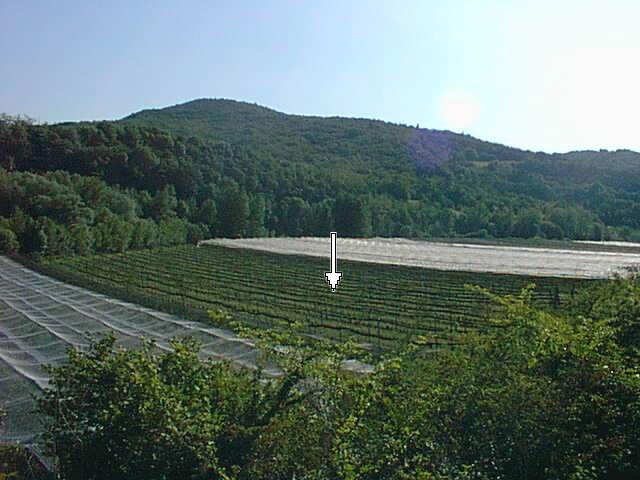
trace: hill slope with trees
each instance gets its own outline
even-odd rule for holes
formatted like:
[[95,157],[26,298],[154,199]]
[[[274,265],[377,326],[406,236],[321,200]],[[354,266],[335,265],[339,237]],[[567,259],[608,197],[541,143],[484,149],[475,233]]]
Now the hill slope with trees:
[[640,239],[640,154],[628,151],[576,152],[552,155],[525,151],[481,141],[470,136],[363,119],[309,117],[285,114],[255,105],[228,100],[197,100],[168,108],[143,111],[116,122],[90,122],[43,125],[5,116],[0,119],[0,249],[56,255],[97,251],[120,251],[130,248],[181,243],[211,236],[324,235],[336,227],[344,236],[469,237],[579,239]]
[[[531,152],[484,141],[465,135],[364,119],[310,117],[285,114],[256,105],[230,100],[202,99],[163,109],[143,111],[125,118],[125,122],[162,128],[178,134],[195,134],[213,141],[224,141],[243,148],[260,158],[270,156],[288,164],[299,164],[329,171],[329,175],[346,175],[357,186],[366,186],[357,194],[368,194],[371,206],[381,210],[374,197],[381,195],[405,201],[411,217],[410,222],[401,206],[400,220],[391,228],[397,236],[402,225],[409,225],[414,236],[463,235],[477,236],[485,233],[497,237],[529,237],[537,235],[550,238],[597,239],[607,237],[636,238],[639,226],[636,206],[640,186],[640,154],[627,150],[570,152],[562,155]],[[433,215],[425,224],[412,207],[417,203],[421,212],[434,204],[447,220],[438,222]],[[376,235],[391,234],[384,228],[374,228]],[[373,212],[372,221],[380,216]]]

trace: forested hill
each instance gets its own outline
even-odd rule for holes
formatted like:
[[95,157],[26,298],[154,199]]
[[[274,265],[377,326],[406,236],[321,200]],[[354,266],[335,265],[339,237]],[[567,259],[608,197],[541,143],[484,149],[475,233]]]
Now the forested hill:
[[529,152],[478,140],[470,136],[363,119],[329,118],[288,115],[255,105],[227,100],[199,100],[159,110],[146,110],[115,122],[91,122],[39,125],[11,117],[0,117],[0,249],[56,255],[176,244],[211,236],[322,235],[335,228],[344,236],[399,236],[423,238],[453,236],[640,240],[640,154],[627,151],[576,152],[560,155]]
[[125,118],[124,121],[146,126],[158,127],[183,136],[196,135],[210,140],[227,142],[233,145],[243,145],[259,151],[263,155],[271,155],[295,162],[312,163],[319,166],[342,165],[347,161],[350,169],[380,167],[396,171],[432,171],[447,162],[455,152],[463,152],[467,149],[474,149],[480,156],[480,161],[503,160],[520,160],[531,155],[529,152],[481,141],[472,137],[451,132],[417,128],[375,120],[337,117],[325,117],[289,115],[254,104],[222,99],[202,99],[162,109],[144,110]]
[[259,105],[224,99],[201,99],[166,108],[144,110],[124,118],[123,122],[144,126],[161,128],[174,134],[188,137],[193,135],[216,142],[223,142],[244,147],[262,157],[270,156],[288,163],[300,163],[321,167],[345,168],[350,171],[385,174],[390,172],[431,173],[451,162],[475,168],[496,167],[497,163],[526,163],[525,170],[566,186],[599,182],[612,187],[633,190],[640,186],[640,153],[627,150],[609,151],[579,151],[560,154],[551,154],[523,150],[481,140],[467,135],[367,119],[289,115]]

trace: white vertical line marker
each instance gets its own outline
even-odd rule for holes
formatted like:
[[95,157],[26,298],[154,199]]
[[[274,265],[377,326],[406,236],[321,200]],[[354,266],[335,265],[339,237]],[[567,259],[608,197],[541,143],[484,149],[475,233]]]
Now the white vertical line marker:
[[343,273],[337,271],[337,255],[336,248],[337,232],[330,232],[330,245],[331,243],[330,252],[330,271],[325,273],[326,278],[332,290],[334,292],[338,284]]
[[337,232],[332,232],[330,233],[331,239],[331,271],[332,273],[336,272],[337,268],[336,247]]

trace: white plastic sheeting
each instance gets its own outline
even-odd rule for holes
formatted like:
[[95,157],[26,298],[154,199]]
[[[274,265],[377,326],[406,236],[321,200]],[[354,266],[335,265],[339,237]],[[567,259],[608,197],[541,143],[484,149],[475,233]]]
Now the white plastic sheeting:
[[139,346],[144,339],[154,340],[160,349],[168,349],[172,338],[192,336],[201,342],[203,358],[228,359],[242,366],[253,367],[256,360],[256,351],[249,341],[237,337],[232,332],[181,319],[175,316],[112,298],[61,282],[33,271],[8,258],[0,256],[0,403],[8,412],[4,428],[0,432],[0,441],[32,441],[40,429],[39,419],[33,414],[34,406],[33,395],[48,384],[48,378],[42,366],[65,361],[67,347],[85,348],[91,339],[102,334],[114,333],[122,346]]
[[[341,260],[348,260],[429,268],[452,271],[489,272],[507,274],[594,279],[607,278],[615,274],[625,274],[629,267],[636,268],[640,266],[640,254],[582,250],[527,247],[519,247],[419,241],[397,238],[375,238],[367,239],[341,238],[338,231],[337,246],[338,267]],[[330,257],[330,241],[328,237],[220,239],[208,240],[200,243],[266,251],[275,253]],[[344,272],[345,278],[349,272]]]

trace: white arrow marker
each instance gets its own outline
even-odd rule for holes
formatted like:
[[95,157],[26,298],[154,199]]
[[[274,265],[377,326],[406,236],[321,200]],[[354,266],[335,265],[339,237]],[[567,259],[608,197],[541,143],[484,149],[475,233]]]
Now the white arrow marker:
[[332,290],[334,292],[338,284],[343,273],[336,271],[337,267],[336,244],[337,232],[330,232],[331,244],[331,266],[330,264],[331,271],[325,273],[326,278]]

